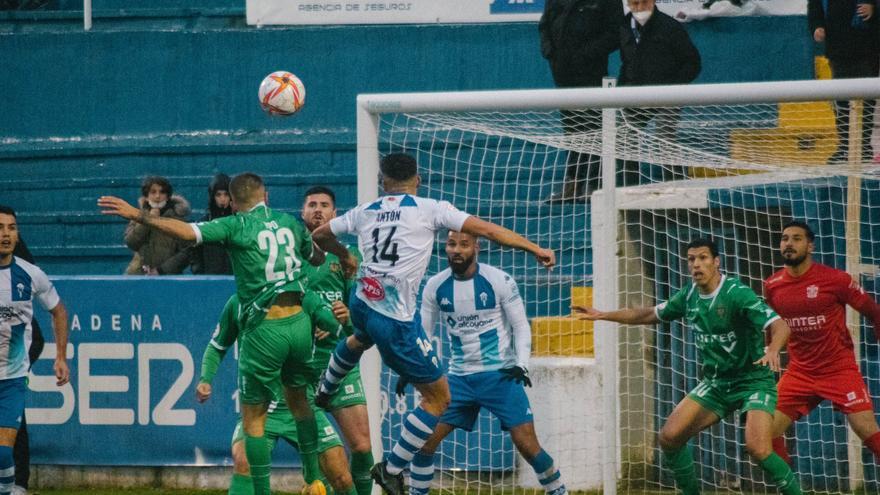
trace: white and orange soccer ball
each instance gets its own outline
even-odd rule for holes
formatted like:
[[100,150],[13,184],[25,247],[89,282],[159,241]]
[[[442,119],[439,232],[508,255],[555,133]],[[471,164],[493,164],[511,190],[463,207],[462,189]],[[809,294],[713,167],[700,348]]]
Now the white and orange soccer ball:
[[278,115],[292,115],[302,108],[305,102],[306,93],[302,81],[292,73],[285,71],[276,71],[265,77],[260,85],[258,94],[261,106],[267,113]]

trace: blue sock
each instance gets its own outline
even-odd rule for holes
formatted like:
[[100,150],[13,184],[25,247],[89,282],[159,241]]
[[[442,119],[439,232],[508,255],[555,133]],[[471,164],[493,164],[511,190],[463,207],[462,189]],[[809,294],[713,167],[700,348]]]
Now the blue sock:
[[0,495],[8,495],[11,493],[15,480],[15,468],[12,447],[4,446],[0,446]]
[[426,454],[420,451],[416,453],[411,462],[410,471],[410,488],[409,495],[428,495],[430,490],[434,474],[433,454]]
[[432,433],[438,422],[439,418],[430,414],[420,407],[418,407],[404,419],[400,438],[387,456],[387,472],[393,475],[399,474],[421,449]]
[[566,493],[564,485],[561,479],[561,475],[559,471],[555,466],[552,457],[542,449],[535,458],[530,461],[540,483],[546,492],[558,495]]
[[332,355],[327,368],[322,378],[320,387],[323,392],[330,394],[335,393],[340,381],[357,365],[363,352],[349,350],[345,339],[341,339],[337,345]]

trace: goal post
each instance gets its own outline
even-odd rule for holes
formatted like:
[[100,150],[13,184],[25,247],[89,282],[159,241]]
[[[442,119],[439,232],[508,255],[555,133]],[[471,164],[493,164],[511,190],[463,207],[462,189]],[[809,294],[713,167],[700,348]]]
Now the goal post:
[[[464,210],[507,226],[556,251],[560,265],[549,274],[523,253],[484,244],[479,258],[510,273],[518,282],[532,323],[534,388],[529,390],[539,439],[556,461],[570,489],[630,493],[673,488],[670,476],[660,467],[655,435],[671,408],[697,382],[698,360],[693,339],[682,325],[628,326],[599,322],[594,325],[569,317],[571,304],[590,304],[603,309],[627,305],[653,305],[671,296],[688,278],[682,266],[682,248],[693,236],[711,236],[720,243],[723,270],[761,292],[760,282],[778,268],[778,236],[781,225],[791,219],[807,220],[817,232],[816,259],[851,273],[877,298],[880,232],[880,168],[850,155],[849,161],[825,165],[842,142],[832,106],[838,100],[873,100],[880,97],[876,79],[675,86],[358,95],[357,106],[358,202],[376,198],[379,155],[402,150],[416,155],[422,176],[421,195],[447,200]],[[471,491],[530,493],[539,487],[498,422],[483,413],[472,432],[451,434],[438,453],[434,487],[442,492]],[[795,470],[808,490],[830,492],[877,484],[878,477],[858,440],[827,406],[798,423],[788,440],[797,461]],[[707,489],[736,492],[772,492],[759,468],[746,458],[741,420],[735,415],[693,439],[698,476]],[[378,455],[399,434],[400,415],[416,403],[417,397],[394,398],[394,379],[375,357],[362,373],[371,399],[371,430]],[[565,169],[597,156],[602,184],[586,202],[544,200],[571,180]],[[857,314],[848,320],[871,393],[880,393],[880,349]],[[860,112],[853,110],[848,127],[849,150],[860,150]],[[427,275],[446,267],[439,239]],[[440,331],[435,346],[446,357],[449,347]]]

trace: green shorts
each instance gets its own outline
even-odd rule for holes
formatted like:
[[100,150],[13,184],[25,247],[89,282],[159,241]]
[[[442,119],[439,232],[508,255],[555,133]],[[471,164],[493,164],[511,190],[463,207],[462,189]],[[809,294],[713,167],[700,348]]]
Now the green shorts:
[[[345,377],[339,384],[337,391],[331,398],[327,411],[333,411],[357,405],[365,405],[367,403],[363,385],[360,374],[359,366],[355,366]],[[314,387],[310,387],[308,391],[308,399],[310,403],[314,403]]]
[[773,375],[768,377],[750,378],[732,381],[707,379],[701,381],[687,396],[723,419],[736,410],[744,411],[755,410],[765,411],[772,415],[775,411],[777,399],[777,390]]
[[[289,444],[299,451],[296,423],[290,411],[285,408],[268,413],[265,425],[265,436],[274,445],[279,439],[283,439]],[[315,414],[318,430],[318,454],[322,453],[334,447],[342,447],[341,439],[323,411],[316,410]],[[244,440],[244,433],[241,420],[239,420],[233,433],[232,444]]]
[[240,401],[244,404],[256,404],[267,403],[275,398],[272,387],[280,380],[283,385],[296,388],[305,387],[315,382],[309,374],[308,362],[311,360],[313,351],[312,326],[310,319],[304,311],[290,317],[272,320],[263,320],[257,327],[239,336],[239,381]]

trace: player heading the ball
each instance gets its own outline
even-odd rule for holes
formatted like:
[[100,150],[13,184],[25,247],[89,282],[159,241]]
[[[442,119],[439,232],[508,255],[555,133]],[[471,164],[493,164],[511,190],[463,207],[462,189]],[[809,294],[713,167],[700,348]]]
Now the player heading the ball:
[[385,195],[374,201],[360,205],[315,230],[312,235],[319,247],[338,256],[349,267],[356,263],[336,239],[336,235],[356,234],[363,260],[360,265],[355,293],[350,308],[356,333],[338,343],[315,400],[322,407],[337,390],[338,384],[357,363],[365,350],[375,343],[386,365],[416,387],[422,395],[421,404],[404,419],[402,435],[385,461],[375,465],[372,471],[375,480],[391,495],[404,495],[402,472],[434,430],[450,399],[449,387],[436,355],[417,317],[416,297],[430,258],[437,230],[447,229],[484,237],[494,242],[532,253],[547,269],[555,264],[555,253],[531,242],[513,231],[462,212],[449,203],[417,196],[420,179],[415,158],[405,153],[393,153],[384,157],[380,164]]

